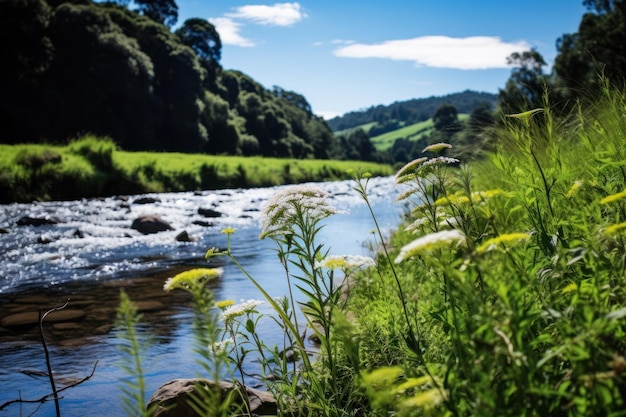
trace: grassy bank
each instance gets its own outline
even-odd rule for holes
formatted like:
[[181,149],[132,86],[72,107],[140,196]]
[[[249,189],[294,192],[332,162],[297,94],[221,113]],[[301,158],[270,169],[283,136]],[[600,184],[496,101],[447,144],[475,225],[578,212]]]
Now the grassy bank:
[[345,179],[347,169],[372,171],[375,175],[391,175],[393,170],[389,166],[357,161],[305,160],[249,157],[212,156],[199,154],[128,152],[117,150],[114,143],[106,139],[87,136],[65,146],[39,145],[0,145],[0,203],[25,202],[36,200],[62,200],[123,194],[266,186],[314,181],[323,181]]
[[[364,388],[375,414],[463,416],[612,416],[623,415],[626,387],[626,290],[626,127],[624,94],[606,90],[606,96],[568,118],[556,119],[548,107],[505,119],[505,126],[491,133],[497,150],[488,160],[456,169],[442,158],[408,164],[397,176],[411,209],[407,224],[394,235],[390,255],[379,259],[378,270],[360,276],[353,290],[347,314],[358,318],[352,331],[359,341],[360,378],[354,378],[346,371],[344,384]],[[338,352],[342,364],[349,367],[355,362],[347,348]],[[339,341],[346,330],[337,330]]]

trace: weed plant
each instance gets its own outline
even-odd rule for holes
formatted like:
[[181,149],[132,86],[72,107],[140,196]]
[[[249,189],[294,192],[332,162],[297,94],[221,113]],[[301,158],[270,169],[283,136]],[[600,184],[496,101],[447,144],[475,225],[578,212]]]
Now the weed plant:
[[[279,415],[336,416],[622,416],[626,414],[626,246],[626,97],[606,86],[603,97],[566,119],[555,119],[549,106],[503,117],[502,125],[489,133],[495,150],[487,159],[467,165],[444,155],[451,146],[442,142],[423,149],[427,156],[408,163],[395,174],[399,200],[408,207],[406,223],[386,242],[372,216],[380,240],[374,248],[377,260],[352,256],[332,257],[317,238],[327,216],[338,214],[325,193],[313,186],[292,186],[276,194],[263,209],[261,238],[272,239],[290,289],[288,295],[275,298],[239,263],[229,244],[235,230],[225,229],[228,241],[225,250],[210,249],[206,257],[224,256],[239,267],[264,297],[237,305],[203,303],[206,314],[198,319],[214,323],[210,311],[221,311],[222,328],[196,326],[198,333],[218,334],[219,349],[209,348],[207,339],[198,345],[199,351],[222,350],[243,386],[251,377],[242,365],[253,353],[260,366],[260,378],[279,401]],[[270,318],[284,334],[284,346],[267,346],[257,333],[258,322]],[[354,187],[368,205],[368,175],[356,174]],[[257,311],[261,301],[272,308],[267,317]],[[313,334],[319,343],[313,349],[305,335]]]

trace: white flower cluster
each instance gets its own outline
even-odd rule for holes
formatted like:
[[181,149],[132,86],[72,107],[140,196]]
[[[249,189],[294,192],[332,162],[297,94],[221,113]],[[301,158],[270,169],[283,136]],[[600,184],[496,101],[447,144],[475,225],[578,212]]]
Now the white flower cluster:
[[395,260],[396,265],[401,262],[424,251],[433,249],[454,243],[460,244],[465,242],[465,235],[460,231],[456,229],[452,229],[429,234],[414,240],[400,249],[400,253]]
[[261,238],[268,236],[290,234],[291,230],[299,215],[306,215],[309,219],[319,220],[334,214],[341,212],[333,206],[329,204],[328,200],[330,196],[327,192],[318,187],[311,185],[304,184],[283,188],[272,196],[263,208],[261,214]]
[[429,166],[440,165],[450,165],[455,164],[460,162],[458,159],[454,158],[440,156],[435,158],[430,159],[422,164],[420,168],[425,168]]
[[227,338],[223,340],[222,341],[213,343],[214,344],[209,345],[209,349],[213,352],[217,354],[224,352],[228,352],[234,348],[232,347],[229,348],[230,345],[234,345],[235,342],[233,338]]
[[227,308],[223,311],[221,315],[221,319],[225,322],[229,322],[233,320],[237,317],[241,316],[249,312],[253,311],[260,305],[264,303],[263,301],[259,300],[250,299],[246,301],[241,300],[240,304],[233,305]]

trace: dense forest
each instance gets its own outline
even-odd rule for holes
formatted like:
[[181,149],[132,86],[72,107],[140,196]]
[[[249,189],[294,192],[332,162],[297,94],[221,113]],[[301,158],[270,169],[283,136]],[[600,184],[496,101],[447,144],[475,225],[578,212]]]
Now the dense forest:
[[276,86],[269,90],[241,72],[224,70],[220,65],[221,41],[213,25],[204,19],[191,18],[174,30],[178,15],[175,0],[95,2],[88,0],[7,0],[0,2],[0,39],[4,57],[0,72],[0,143],[48,142],[63,143],[87,133],[110,137],[124,150],[150,150],[325,159],[329,158],[344,159],[343,149],[323,119],[313,114],[310,106],[302,95]]
[[[581,95],[594,95],[598,88],[599,73],[615,84],[623,83],[626,72],[626,3],[620,0],[583,0],[589,10],[583,16],[577,33],[565,34],[556,41],[557,56],[550,74],[543,71],[548,64],[536,50],[516,52],[507,58],[512,69],[509,79],[497,95],[468,91],[446,96],[412,100],[350,113],[327,122],[312,113],[311,106],[301,94],[274,86],[268,89],[240,71],[222,69],[221,63],[221,40],[214,26],[205,19],[190,18],[177,27],[178,8],[174,0],[117,0],[98,2],[87,0],[0,0],[0,40],[3,50],[3,64],[0,68],[0,143],[46,142],[64,144],[87,133],[109,137],[123,150],[177,151],[215,154],[330,159],[357,159],[382,162],[402,162],[415,156],[425,145],[443,140],[454,142],[458,153],[474,153],[490,144],[482,133],[499,120],[497,114],[511,114],[549,105],[557,112],[567,111]],[[369,141],[372,137],[430,118],[434,121],[434,132],[417,143],[409,138],[399,138],[391,149],[379,150]],[[459,113],[469,114],[469,120],[460,121]],[[367,124],[367,129],[353,129]]]

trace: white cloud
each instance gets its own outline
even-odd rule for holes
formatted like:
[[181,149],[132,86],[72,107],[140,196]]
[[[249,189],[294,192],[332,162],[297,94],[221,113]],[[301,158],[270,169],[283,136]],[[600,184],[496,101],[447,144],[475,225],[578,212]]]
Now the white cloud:
[[506,58],[514,52],[521,52],[531,49],[526,41],[510,43],[504,42],[498,37],[477,36],[462,38],[455,38],[443,36],[425,36],[416,38],[400,40],[392,40],[374,44],[353,44],[336,49],[333,54],[340,57],[357,58],[377,58],[412,61],[418,66],[470,70],[500,68],[507,68]]
[[227,17],[221,17],[208,19],[215,27],[220,37],[222,44],[227,45],[234,45],[244,47],[251,47],[255,45],[252,41],[241,36],[239,32],[242,25]]
[[248,20],[261,25],[278,26],[290,26],[307,17],[305,13],[301,11],[301,7],[299,3],[278,3],[271,5],[247,5],[236,8],[234,13],[227,14],[227,17],[232,18]]
[[356,41],[350,40],[338,39],[334,39],[329,43],[334,44],[354,44],[355,42]]

